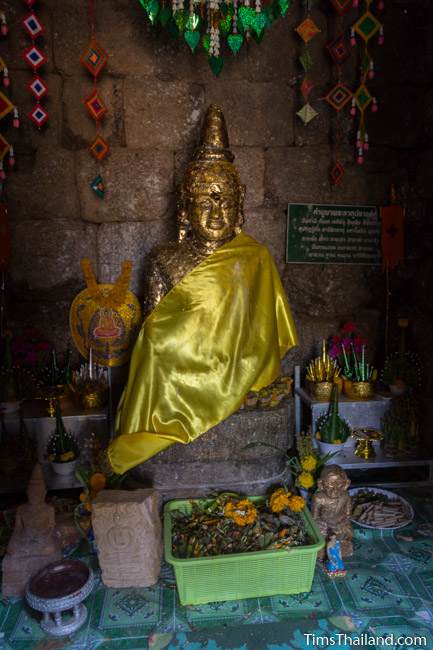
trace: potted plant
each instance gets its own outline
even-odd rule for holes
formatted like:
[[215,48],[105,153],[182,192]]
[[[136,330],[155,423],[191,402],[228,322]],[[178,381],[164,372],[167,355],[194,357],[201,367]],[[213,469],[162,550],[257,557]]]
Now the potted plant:
[[47,446],[47,458],[50,462],[55,473],[62,475],[67,475],[73,473],[79,456],[79,447],[76,438],[70,433],[66,431],[61,415],[60,404],[59,398],[57,399],[55,408],[56,418],[56,429],[49,439]]
[[324,454],[335,452],[340,453],[351,433],[351,429],[348,423],[339,415],[338,394],[338,389],[334,387],[332,395],[332,401],[329,407],[328,413],[321,415],[316,422],[317,431],[316,436],[321,454]]

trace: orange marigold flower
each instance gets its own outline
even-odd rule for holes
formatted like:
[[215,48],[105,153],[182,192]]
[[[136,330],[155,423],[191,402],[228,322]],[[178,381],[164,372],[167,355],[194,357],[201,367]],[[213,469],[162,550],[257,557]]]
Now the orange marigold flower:
[[294,495],[290,497],[288,501],[289,501],[288,505],[290,509],[294,512],[298,512],[302,511],[305,506],[305,502],[303,498],[299,496]]
[[253,503],[248,499],[243,499],[237,502],[228,502],[224,508],[224,515],[229,518],[231,518],[238,526],[245,526],[254,523],[257,517],[257,511]]
[[288,505],[289,498],[291,493],[287,492],[284,488],[280,488],[272,493],[270,500],[270,507],[273,513],[278,513],[285,509]]
[[106,483],[106,479],[105,475],[99,472],[95,472],[90,478],[89,483],[91,489],[97,492],[101,491],[105,487]]
[[90,512],[91,512],[92,508],[92,504],[89,502],[87,502],[84,504],[86,509]]
[[81,502],[85,502],[87,499],[87,494],[83,492],[79,495],[79,498]]

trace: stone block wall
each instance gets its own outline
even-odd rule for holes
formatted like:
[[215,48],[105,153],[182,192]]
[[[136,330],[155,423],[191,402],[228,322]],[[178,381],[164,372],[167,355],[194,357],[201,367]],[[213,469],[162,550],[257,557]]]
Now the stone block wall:
[[[404,3],[393,3],[385,12],[387,46],[376,53],[377,77],[375,84],[382,111],[368,119],[372,147],[362,168],[353,160],[353,137],[342,146],[340,156],[347,173],[340,187],[330,186],[331,138],[334,117],[323,98],[332,85],[332,70],[324,47],[335,31],[335,15],[324,1],[311,13],[322,31],[310,45],[315,64],[311,74],[316,84],[310,99],[321,115],[307,127],[295,115],[302,104],[296,79],[302,73],[297,61],[302,45],[294,29],[304,15],[300,0],[295,0],[287,17],[274,24],[259,46],[251,41],[234,59],[229,57],[219,78],[214,77],[202,52],[192,55],[187,45],[148,25],[138,0],[97,0],[97,38],[109,54],[109,63],[98,85],[110,109],[101,129],[111,145],[111,155],[100,167],[86,150],[96,131],[82,104],[93,84],[78,60],[88,41],[86,0],[44,0],[37,8],[46,26],[45,50],[49,60],[43,74],[49,86],[49,127],[38,133],[24,117],[33,104],[25,86],[31,76],[20,56],[27,42],[18,22],[25,12],[21,3],[5,0],[4,5],[12,30],[0,50],[10,69],[12,98],[21,109],[23,123],[19,133],[10,134],[17,149],[17,166],[6,182],[13,236],[13,258],[10,270],[10,319],[14,325],[34,324],[46,332],[61,349],[69,345],[68,312],[72,297],[84,287],[79,264],[81,256],[90,256],[101,283],[117,277],[122,259],[134,260],[133,290],[141,294],[145,257],[155,244],[174,236],[175,189],[197,142],[205,109],[210,102],[220,103],[225,113],[231,145],[247,190],[245,230],[270,248],[278,264],[294,312],[301,344],[288,358],[288,368],[309,358],[323,337],[335,332],[344,319],[355,319],[374,341],[381,341],[383,326],[384,281],[379,267],[284,264],[287,202],[312,202],[380,205],[386,203],[391,181],[413,197],[414,178],[423,185],[422,197],[432,199],[431,149],[426,147],[416,172],[413,161],[426,134],[425,120],[419,116],[419,102],[431,96],[432,56],[415,65],[415,55],[432,48],[421,9],[408,10]],[[102,202],[92,194],[88,185],[101,168],[108,190]],[[427,118],[429,139],[433,133],[431,100]],[[424,42],[418,39],[418,29],[424,29]],[[355,61],[348,75],[357,73]],[[352,128],[345,120],[346,132]]]

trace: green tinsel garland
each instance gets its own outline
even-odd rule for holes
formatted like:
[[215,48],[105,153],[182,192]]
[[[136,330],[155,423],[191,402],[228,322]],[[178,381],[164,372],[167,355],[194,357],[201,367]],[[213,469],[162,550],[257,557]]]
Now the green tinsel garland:
[[[190,2],[189,9],[178,9],[173,14],[172,5],[158,0],[139,0],[149,19],[153,25],[160,24],[168,29],[175,38],[183,37],[193,53],[200,43],[207,54],[209,64],[216,77],[222,70],[224,63],[223,57],[210,54],[211,44],[211,38],[208,28],[207,20],[203,19],[200,14],[201,3],[196,0],[192,0],[192,12]],[[233,21],[234,8],[232,3],[222,2],[218,5],[217,19],[221,43],[226,42],[233,55],[236,55],[250,34],[258,43],[262,40],[265,30],[270,27],[275,20],[286,15],[292,0],[275,0],[258,10],[250,6],[244,6],[240,0],[235,25]]]

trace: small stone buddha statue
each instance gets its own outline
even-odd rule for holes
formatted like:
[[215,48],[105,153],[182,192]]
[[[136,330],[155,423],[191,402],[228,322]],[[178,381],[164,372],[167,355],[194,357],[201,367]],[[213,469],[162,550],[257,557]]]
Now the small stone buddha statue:
[[49,564],[63,559],[60,542],[55,535],[55,512],[53,507],[45,502],[46,487],[41,464],[35,464],[27,490],[28,503],[22,505],[17,508],[14,530],[9,542],[2,566],[3,572],[2,593],[3,597],[12,596],[23,596],[26,584],[30,577]]
[[128,381],[118,408],[117,419],[117,436],[108,449],[108,464],[114,472],[121,473],[141,463],[174,443],[190,443],[238,409],[248,391],[259,390],[274,381],[281,372],[280,361],[287,351],[297,343],[294,323],[279,275],[268,249],[242,232],[245,188],[233,163],[224,117],[220,107],[212,105],[207,110],[200,144],[182,182],[177,207],[178,236],[176,241],[160,245],[151,252],[146,288],[145,307],[146,316],[132,353]]

